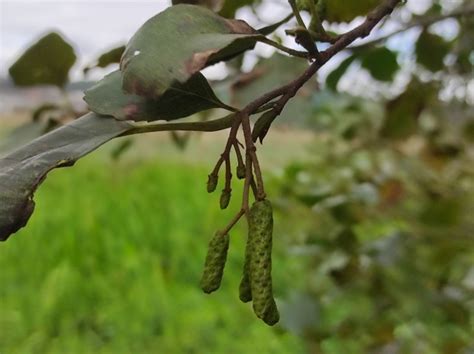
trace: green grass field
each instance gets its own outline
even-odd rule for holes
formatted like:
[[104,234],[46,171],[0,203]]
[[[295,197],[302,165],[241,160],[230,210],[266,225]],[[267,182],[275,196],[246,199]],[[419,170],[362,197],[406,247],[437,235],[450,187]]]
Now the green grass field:
[[[208,241],[216,229],[226,224],[240,204],[240,190],[236,188],[231,210],[219,211],[217,195],[208,195],[205,186],[209,166],[200,164],[173,163],[162,159],[135,161],[130,158],[115,164],[99,153],[79,162],[74,168],[54,171],[39,190],[36,197],[36,211],[27,227],[0,246],[0,354],[45,353],[49,354],[124,353],[304,353],[301,340],[277,328],[269,328],[254,316],[250,305],[241,303],[238,298],[238,287],[241,274],[246,228],[241,224],[231,235],[231,248],[222,287],[213,295],[205,295],[198,286]],[[276,283],[285,284],[285,259],[277,254],[274,263]]]

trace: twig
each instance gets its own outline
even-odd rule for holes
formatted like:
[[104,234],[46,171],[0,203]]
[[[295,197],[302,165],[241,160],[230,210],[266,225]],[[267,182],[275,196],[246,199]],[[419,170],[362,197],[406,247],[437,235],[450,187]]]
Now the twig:
[[223,130],[230,128],[235,120],[235,114],[233,113],[222,118],[209,121],[201,122],[173,123],[150,123],[144,124],[132,122],[127,122],[132,128],[119,136],[125,136],[152,132],[167,131],[194,131],[211,132]]
[[292,9],[294,15],[299,25],[300,26],[306,29],[307,28],[305,24],[297,7],[295,0],[288,0],[289,3]]
[[370,41],[357,46],[351,46],[346,49],[361,49],[375,45],[380,43],[394,36],[409,30],[416,27],[427,27],[433,24],[444,20],[449,18],[466,16],[474,14],[474,6],[465,6],[457,9],[448,14],[434,16],[424,17],[420,17],[411,23],[402,28]]
[[274,47],[292,56],[307,59],[309,59],[309,56],[307,52],[295,50],[282,45],[268,38],[264,37],[264,38],[260,39],[260,42],[267,44]]
[[223,233],[221,234],[228,234],[229,232],[235,225],[245,213],[245,211],[244,209],[240,209],[239,211],[229,223],[221,232]]

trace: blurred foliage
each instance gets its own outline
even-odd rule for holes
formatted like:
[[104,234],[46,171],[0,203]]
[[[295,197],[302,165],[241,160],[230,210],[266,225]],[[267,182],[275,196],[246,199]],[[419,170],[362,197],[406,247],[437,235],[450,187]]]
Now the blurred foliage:
[[68,81],[68,76],[70,68],[74,65],[76,58],[73,47],[63,39],[61,35],[55,32],[51,32],[40,39],[34,44],[9,68],[9,72],[15,84],[21,86],[44,85],[54,85],[62,88]]
[[[320,101],[315,113],[318,130],[326,130],[316,138],[311,150],[315,152],[312,161],[289,165],[280,181],[281,193],[278,200],[286,225],[282,232],[288,245],[288,256],[301,259],[301,269],[293,277],[303,276],[307,284],[293,291],[284,308],[293,315],[283,326],[305,338],[312,353],[468,353],[473,350],[474,292],[474,218],[474,177],[472,143],[460,137],[464,124],[447,124],[424,109],[420,119],[420,126],[410,138],[402,141],[384,137],[377,112],[383,109],[353,98],[325,95]],[[349,115],[354,122],[349,131],[340,125]],[[312,321],[308,322],[307,313],[312,313]],[[455,109],[448,105],[444,111]]]
[[91,69],[96,68],[104,68],[112,64],[119,64],[122,55],[125,50],[125,45],[124,45],[117,47],[110,50],[100,55],[94,63],[84,68],[83,72],[85,76]]

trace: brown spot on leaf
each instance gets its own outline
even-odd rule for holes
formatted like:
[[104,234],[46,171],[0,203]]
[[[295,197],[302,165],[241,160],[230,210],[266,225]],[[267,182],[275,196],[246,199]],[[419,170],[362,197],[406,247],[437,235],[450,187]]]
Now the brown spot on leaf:
[[250,26],[244,21],[243,20],[229,19],[231,20],[226,20],[226,24],[229,29],[230,29],[231,33],[238,34],[259,34],[258,31],[257,31]]
[[138,105],[134,104],[130,104],[126,106],[123,109],[124,116],[128,119],[132,119],[139,113],[140,109]]
[[219,49],[209,49],[209,50],[202,52],[194,53],[190,59],[185,63],[185,68],[186,72],[190,75],[192,75],[199,71],[205,67],[210,56],[214,54],[219,52]]

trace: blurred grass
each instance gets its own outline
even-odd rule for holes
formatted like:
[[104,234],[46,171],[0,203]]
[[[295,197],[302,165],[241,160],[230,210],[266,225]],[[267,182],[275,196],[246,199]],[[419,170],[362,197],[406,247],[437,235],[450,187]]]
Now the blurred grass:
[[[230,253],[221,290],[208,297],[198,287],[208,240],[216,229],[226,224],[240,204],[240,190],[236,187],[231,211],[219,211],[217,195],[208,195],[204,189],[209,166],[195,165],[159,160],[144,159],[140,161],[127,159],[115,164],[100,153],[81,161],[72,169],[54,171],[36,194],[37,209],[28,226],[0,247],[0,353],[17,354],[40,353],[56,354],[111,353],[300,353],[304,351],[302,342],[292,335],[268,327],[255,317],[249,304],[242,304],[238,298],[238,286],[241,274],[245,237],[243,225],[232,232]],[[275,259],[275,283],[284,284],[285,259],[281,257]]]

